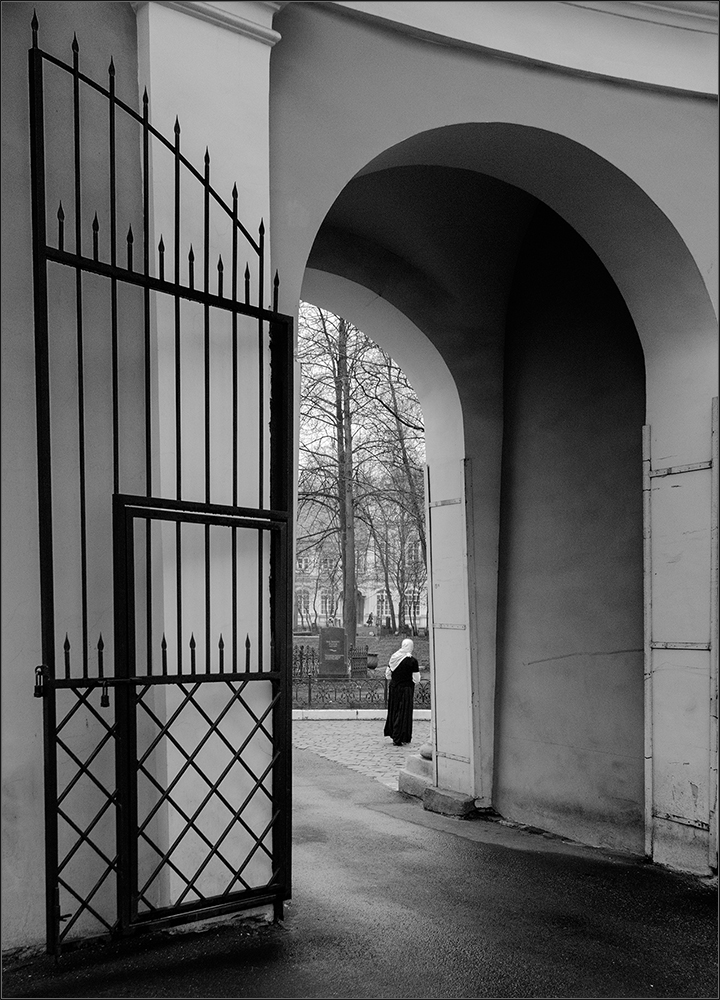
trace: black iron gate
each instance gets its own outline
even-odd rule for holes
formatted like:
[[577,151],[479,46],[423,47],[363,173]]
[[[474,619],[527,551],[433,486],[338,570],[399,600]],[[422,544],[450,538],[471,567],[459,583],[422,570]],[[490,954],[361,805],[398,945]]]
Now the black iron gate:
[[[29,54],[41,593],[43,665],[36,669],[35,695],[44,700],[47,950],[56,955],[71,938],[116,933],[273,904],[277,916],[290,893],[290,812],[292,320],[277,311],[277,274],[272,307],[264,308],[264,228],[253,238],[239,220],[237,186],[228,206],[211,186],[209,153],[201,174],[181,152],[179,122],[171,142],[150,125],[146,93],[140,113],[118,95],[112,60],[105,88],[80,71],[77,40],[70,65],[39,49],[36,17]],[[151,198],[151,175],[164,172],[166,206]]]

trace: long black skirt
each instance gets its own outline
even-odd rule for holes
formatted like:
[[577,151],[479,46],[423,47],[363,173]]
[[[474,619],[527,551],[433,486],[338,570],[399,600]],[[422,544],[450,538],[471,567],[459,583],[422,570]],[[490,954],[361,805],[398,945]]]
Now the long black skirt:
[[388,692],[388,710],[383,735],[392,737],[394,743],[410,743],[412,738],[414,691],[414,684],[406,685],[395,685],[391,683]]

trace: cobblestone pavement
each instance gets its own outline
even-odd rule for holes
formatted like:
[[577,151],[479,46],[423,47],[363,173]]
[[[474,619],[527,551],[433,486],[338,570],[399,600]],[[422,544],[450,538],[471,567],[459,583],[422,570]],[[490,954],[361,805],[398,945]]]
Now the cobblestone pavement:
[[396,748],[390,738],[383,736],[384,719],[352,719],[347,720],[294,720],[292,724],[292,741],[294,747],[312,752],[375,779],[393,790],[398,790],[398,771],[403,767],[407,756],[418,752],[421,745],[431,740],[431,720],[415,720],[413,726],[413,738],[411,744]]

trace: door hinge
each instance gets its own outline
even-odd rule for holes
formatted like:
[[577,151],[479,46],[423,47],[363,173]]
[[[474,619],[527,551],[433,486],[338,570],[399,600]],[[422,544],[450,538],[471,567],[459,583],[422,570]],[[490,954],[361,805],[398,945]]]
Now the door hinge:
[[35,667],[35,676],[34,697],[41,698],[45,696],[44,680],[47,671],[47,667],[43,665]]

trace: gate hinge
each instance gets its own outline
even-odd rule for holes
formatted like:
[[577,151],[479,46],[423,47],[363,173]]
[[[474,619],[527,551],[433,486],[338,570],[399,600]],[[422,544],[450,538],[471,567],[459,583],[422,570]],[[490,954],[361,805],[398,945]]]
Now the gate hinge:
[[41,698],[45,696],[44,680],[48,668],[44,665],[40,665],[35,668],[35,676],[34,697]]

